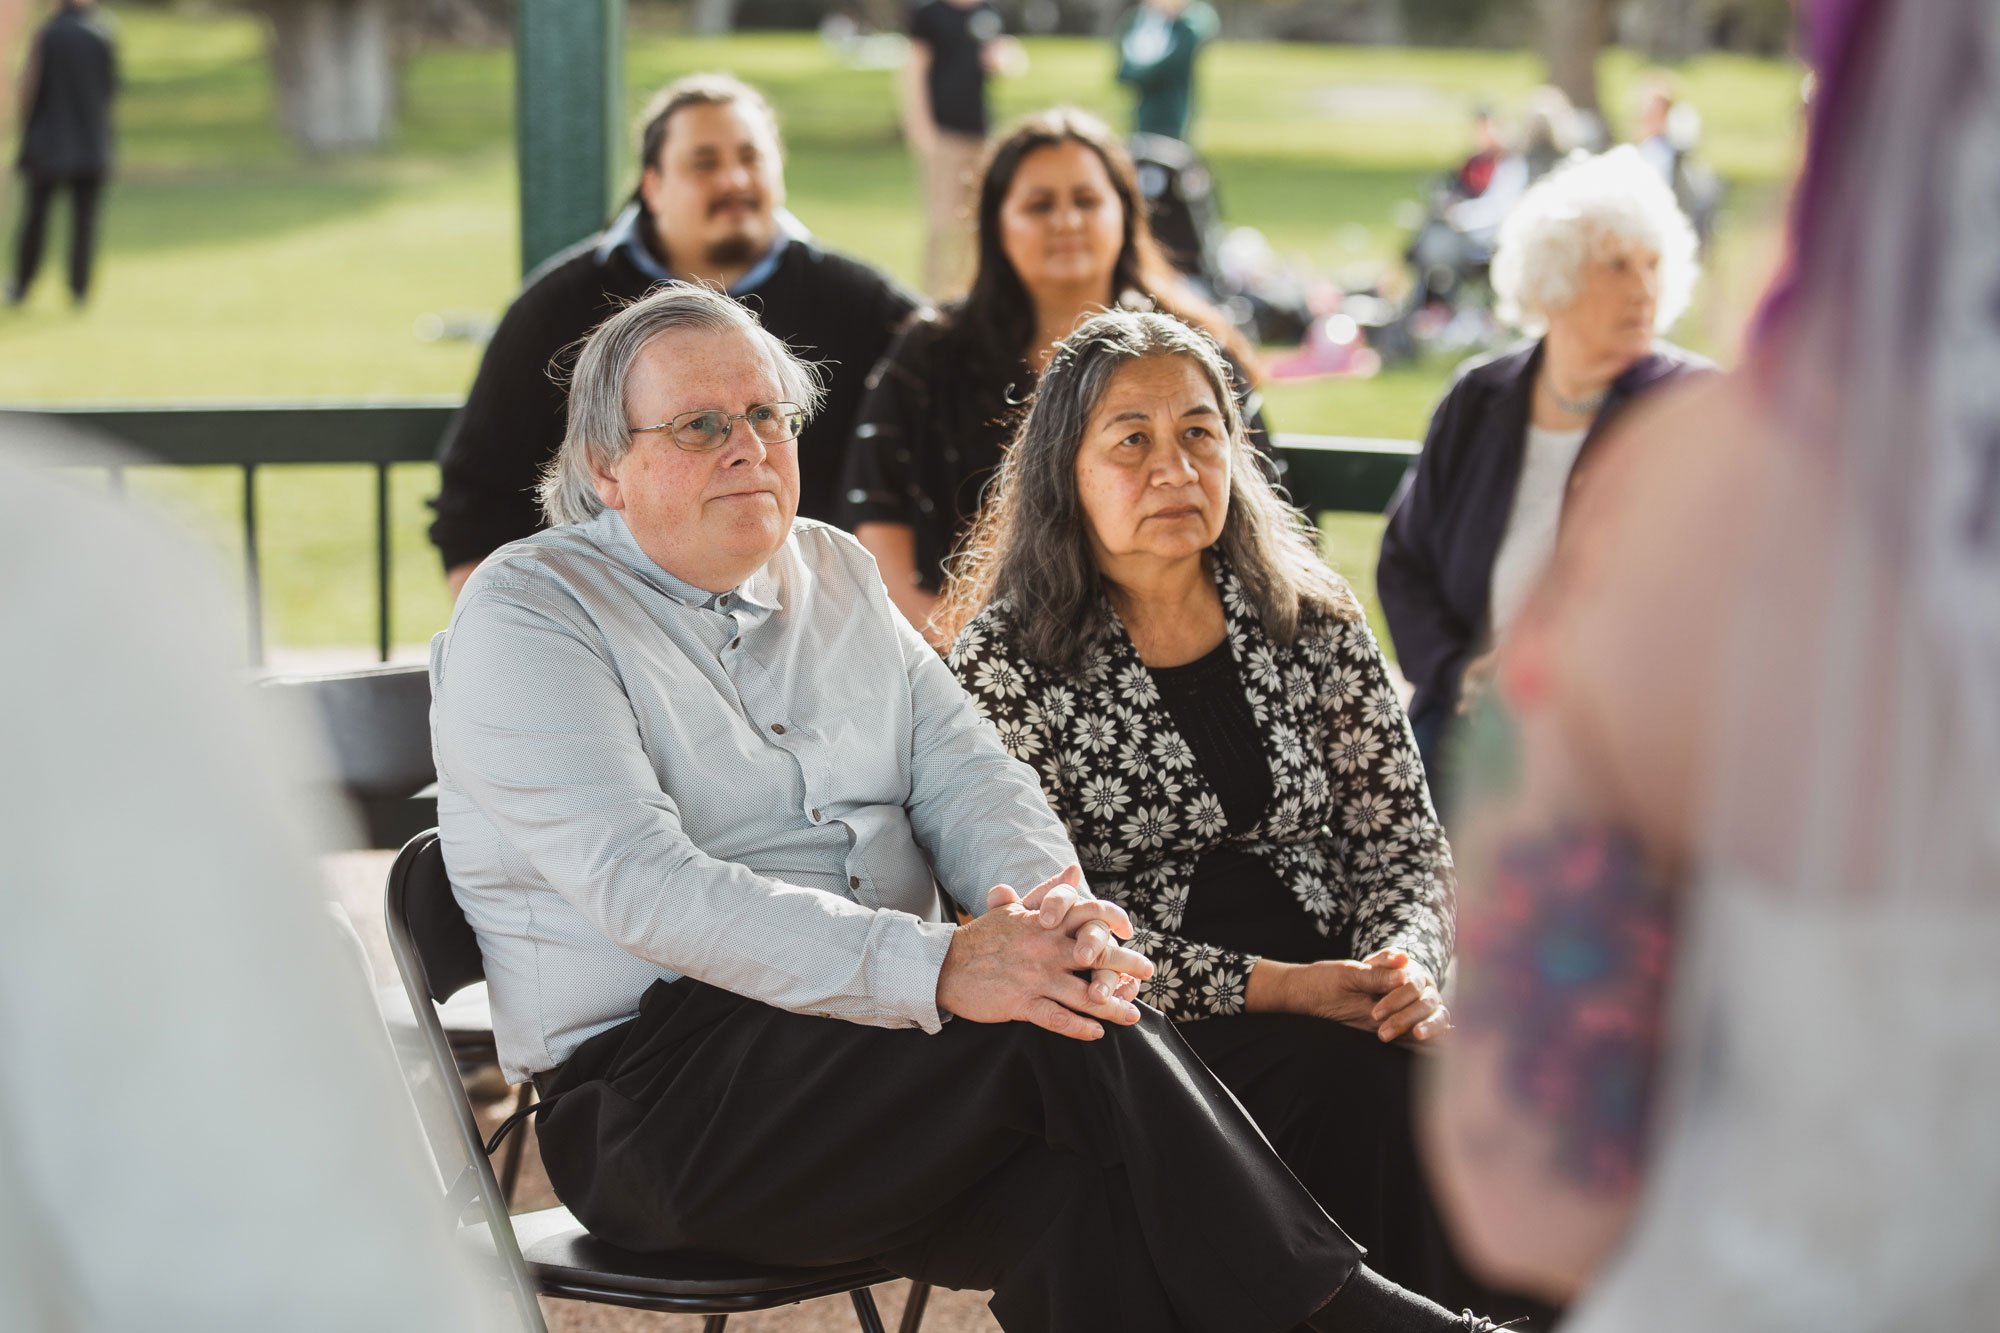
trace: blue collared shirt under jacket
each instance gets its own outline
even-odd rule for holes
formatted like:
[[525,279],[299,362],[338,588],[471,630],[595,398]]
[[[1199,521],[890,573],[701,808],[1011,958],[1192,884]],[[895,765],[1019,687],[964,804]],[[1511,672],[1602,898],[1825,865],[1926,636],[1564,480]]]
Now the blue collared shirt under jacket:
[[1006,882],[1025,892],[1076,858],[1032,771],[1010,757],[941,661],[892,606],[870,556],[846,533],[803,519],[774,558],[733,591],[715,596],[678,580],[648,558],[615,511],[502,547],[472,577],[432,649],[433,723],[443,847],[457,898],[480,938],[502,1068],[513,1082],[563,1062],[583,1040],[632,1016],[652,982],[687,975],[778,1007],[880,1026],[937,1029],[936,984],[954,926],[942,921],[933,877],[966,912],[982,912],[988,888]]

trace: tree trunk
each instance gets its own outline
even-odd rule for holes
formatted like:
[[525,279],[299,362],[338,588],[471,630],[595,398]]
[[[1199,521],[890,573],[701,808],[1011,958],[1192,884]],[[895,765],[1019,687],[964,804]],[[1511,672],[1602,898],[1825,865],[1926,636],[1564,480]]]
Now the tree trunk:
[[283,126],[292,138],[311,153],[326,153],[381,144],[393,128],[396,75],[395,34],[390,0],[267,0],[261,5],[269,20],[271,53]]
[[1595,61],[1609,36],[1611,0],[1535,0],[1540,29],[1542,51],[1547,64],[1549,82],[1562,91],[1577,109],[1600,114]]
[[702,35],[723,35],[734,31],[736,0],[695,0],[692,19],[693,32]]
[[1653,61],[1659,63],[1677,63],[1698,54],[1705,45],[1704,0],[1649,0],[1635,8],[1628,17],[1632,20],[1628,36]]

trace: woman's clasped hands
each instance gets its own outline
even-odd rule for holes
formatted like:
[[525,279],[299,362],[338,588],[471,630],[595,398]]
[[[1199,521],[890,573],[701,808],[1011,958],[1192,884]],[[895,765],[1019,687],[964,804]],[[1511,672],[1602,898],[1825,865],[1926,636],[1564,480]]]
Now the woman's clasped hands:
[[1252,969],[1244,1007],[1251,1011],[1296,1013],[1331,1020],[1374,1033],[1383,1041],[1415,1046],[1428,1043],[1450,1031],[1450,1017],[1435,979],[1405,951],[1385,947],[1360,960],[1334,960],[1295,965],[1261,958]]

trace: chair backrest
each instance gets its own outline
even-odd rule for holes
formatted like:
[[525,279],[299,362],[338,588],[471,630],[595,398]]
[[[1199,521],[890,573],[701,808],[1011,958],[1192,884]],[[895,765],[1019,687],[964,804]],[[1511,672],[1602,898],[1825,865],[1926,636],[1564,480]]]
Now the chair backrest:
[[504,1200],[458,1072],[451,1045],[435,1005],[483,976],[476,936],[454,900],[436,828],[418,834],[403,847],[391,869],[385,895],[385,923],[391,947],[421,1038],[411,1090],[436,1159],[454,1225],[484,1225],[502,1262],[520,1316],[529,1330],[545,1329]]
[[484,979],[483,962],[476,935],[453,896],[437,830],[420,833],[404,847],[391,874],[385,908],[393,943],[399,924],[423,978],[423,994],[441,1004],[461,990]]
[[408,798],[436,779],[430,744],[429,718],[430,692],[427,667],[419,666],[389,666],[317,675],[271,677],[263,687],[302,695],[322,726],[340,784],[360,799]]

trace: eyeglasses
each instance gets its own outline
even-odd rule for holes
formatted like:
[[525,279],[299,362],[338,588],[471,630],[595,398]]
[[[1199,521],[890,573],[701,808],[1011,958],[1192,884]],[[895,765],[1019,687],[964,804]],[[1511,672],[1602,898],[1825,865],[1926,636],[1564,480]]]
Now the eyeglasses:
[[728,439],[737,420],[745,421],[753,434],[764,444],[777,444],[796,439],[806,424],[806,414],[798,405],[787,402],[756,404],[741,414],[730,414],[718,409],[698,410],[680,414],[665,423],[627,428],[631,434],[667,431],[677,447],[687,452],[709,452],[721,447]]

